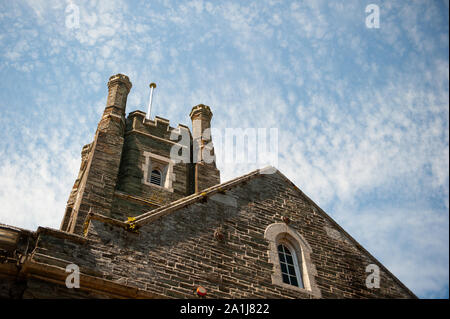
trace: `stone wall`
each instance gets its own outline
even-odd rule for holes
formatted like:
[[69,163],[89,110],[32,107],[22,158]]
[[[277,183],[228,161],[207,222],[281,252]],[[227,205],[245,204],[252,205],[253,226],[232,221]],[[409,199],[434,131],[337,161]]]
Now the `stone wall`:
[[[256,174],[249,179],[237,182],[226,189],[202,197],[191,204],[168,213],[141,226],[137,233],[127,230],[119,222],[91,219],[86,239],[60,236],[50,232],[43,232],[39,235],[33,258],[39,262],[53,264],[58,260],[79,265],[82,273],[127,286],[155,296],[174,298],[192,298],[194,289],[200,285],[207,289],[207,298],[412,298],[416,297],[332,220],[280,174]],[[274,284],[272,280],[274,265],[269,258],[269,242],[263,235],[269,225],[282,222],[283,217],[288,217],[290,221],[287,227],[301,236],[311,248],[310,261],[312,265],[312,275],[319,294],[303,289],[292,289],[284,285]],[[367,289],[365,282],[367,275],[365,269],[368,264],[377,264],[381,271],[380,288]],[[217,233],[222,233],[223,239],[218,239]],[[34,294],[30,287],[29,296]]]

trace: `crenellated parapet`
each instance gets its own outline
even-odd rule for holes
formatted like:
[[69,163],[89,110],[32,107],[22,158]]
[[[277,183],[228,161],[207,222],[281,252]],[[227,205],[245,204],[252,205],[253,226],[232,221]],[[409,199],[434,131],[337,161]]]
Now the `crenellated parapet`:
[[170,140],[172,132],[180,134],[188,134],[191,136],[190,130],[188,126],[182,124],[178,124],[176,128],[172,127],[169,120],[156,115],[154,120],[150,119],[146,119],[146,113],[138,110],[129,113],[127,120],[127,125],[126,134],[131,132],[135,133],[137,132],[150,135],[154,137]]

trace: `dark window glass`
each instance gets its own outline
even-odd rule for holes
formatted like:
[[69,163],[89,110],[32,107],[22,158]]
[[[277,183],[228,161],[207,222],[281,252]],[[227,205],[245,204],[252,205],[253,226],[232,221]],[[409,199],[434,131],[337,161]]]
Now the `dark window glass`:
[[295,276],[290,276],[291,284],[295,286],[298,286],[298,284],[297,280]]
[[300,279],[300,285],[295,269],[294,262],[291,251],[286,246],[282,245],[278,245],[278,251],[280,263],[282,278],[284,283],[290,284],[299,287],[303,287]]
[[295,275],[295,270],[293,265],[288,265],[288,270],[290,275]]
[[286,262],[290,264],[293,264],[293,260],[291,255],[287,255],[286,253]]

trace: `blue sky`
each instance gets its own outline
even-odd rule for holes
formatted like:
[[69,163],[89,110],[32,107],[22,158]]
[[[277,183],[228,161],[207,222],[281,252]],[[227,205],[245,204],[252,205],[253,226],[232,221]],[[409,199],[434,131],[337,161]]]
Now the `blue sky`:
[[[279,148],[278,168],[414,292],[422,298],[449,298],[449,32],[448,1],[199,1],[71,1],[79,10],[79,28],[70,28],[66,20],[73,11],[67,9],[70,1],[2,1],[0,5],[0,71],[2,82],[0,93],[0,222],[34,230],[38,225],[59,228],[70,190],[78,172],[82,146],[91,142],[106,101],[108,77],[119,72],[128,75],[133,84],[126,111],[146,110],[150,82],[157,82],[152,114],[169,119],[174,127],[179,123],[190,125],[189,112],[192,106],[202,103],[211,106],[214,114],[212,124],[214,128],[278,128]],[[223,182],[255,169],[257,165],[227,165],[217,160]],[[380,9],[380,28],[367,28],[365,7],[375,3]]]

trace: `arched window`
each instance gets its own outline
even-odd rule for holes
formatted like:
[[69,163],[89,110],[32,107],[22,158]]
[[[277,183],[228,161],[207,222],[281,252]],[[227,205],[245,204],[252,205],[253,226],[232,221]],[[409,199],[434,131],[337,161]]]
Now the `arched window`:
[[269,242],[269,249],[268,253],[269,261],[273,264],[272,279],[273,284],[286,288],[308,293],[317,298],[321,298],[321,293],[315,281],[315,276],[317,275],[317,271],[311,260],[311,247],[302,235],[298,231],[284,223],[275,223],[267,226],[264,236]]
[[290,249],[284,244],[280,244],[278,247],[278,252],[281,270],[281,273],[283,282],[297,287],[304,288],[303,283],[301,272],[299,268],[297,257],[295,251]]
[[160,186],[161,186],[161,172],[158,170],[156,169],[151,172],[150,183]]

